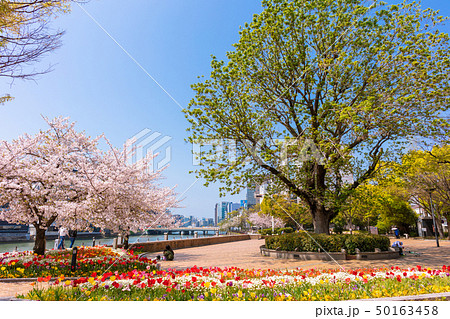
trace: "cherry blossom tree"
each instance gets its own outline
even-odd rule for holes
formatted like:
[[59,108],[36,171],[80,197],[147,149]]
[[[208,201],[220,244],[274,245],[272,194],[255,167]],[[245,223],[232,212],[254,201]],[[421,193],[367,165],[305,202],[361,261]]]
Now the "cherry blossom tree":
[[[173,189],[163,187],[156,183],[161,177],[161,171],[147,172],[145,165],[127,165],[125,153],[113,148],[103,135],[93,138],[75,130],[74,125],[66,118],[57,118],[51,121],[45,119],[50,127],[47,131],[41,131],[34,136],[25,135],[11,142],[4,141],[0,143],[0,205],[8,203],[9,209],[0,212],[0,218],[9,222],[32,224],[36,229],[34,252],[38,254],[45,254],[45,231],[54,223],[75,229],[87,229],[90,225],[117,231],[136,231],[163,219],[168,209],[177,205]],[[100,140],[104,140],[111,146],[108,151],[99,150],[98,144]]]
[[274,226],[275,228],[284,227],[285,224],[281,218],[277,217],[272,217],[272,216],[258,212],[254,212],[249,215],[248,219],[251,224],[258,227],[267,228],[271,228],[272,226],[272,218],[273,218]]

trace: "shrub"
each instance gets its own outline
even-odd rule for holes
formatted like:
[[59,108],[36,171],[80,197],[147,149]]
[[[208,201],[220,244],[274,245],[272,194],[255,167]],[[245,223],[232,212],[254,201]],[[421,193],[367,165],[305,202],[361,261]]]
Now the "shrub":
[[[282,228],[274,228],[274,234],[278,234],[279,235],[283,233],[292,233],[294,232],[293,228],[289,227],[286,227]],[[272,234],[272,230],[271,228],[267,228],[259,231],[262,235],[270,235]]]
[[341,234],[332,235],[309,233],[290,233],[276,236],[270,236],[266,238],[266,248],[270,249],[288,251],[316,252],[321,248],[329,252],[339,252],[344,249],[350,254],[355,254],[357,247],[360,251],[367,252],[373,252],[377,247],[383,251],[387,251],[390,245],[389,237],[378,235],[357,234],[359,235]]
[[346,249],[349,254],[355,254],[356,252],[356,248],[357,248],[361,251],[367,252],[372,251],[374,251],[374,248],[380,248],[378,247],[374,247],[374,242],[372,236],[360,235],[352,235],[354,236],[350,236],[345,240],[345,244]]

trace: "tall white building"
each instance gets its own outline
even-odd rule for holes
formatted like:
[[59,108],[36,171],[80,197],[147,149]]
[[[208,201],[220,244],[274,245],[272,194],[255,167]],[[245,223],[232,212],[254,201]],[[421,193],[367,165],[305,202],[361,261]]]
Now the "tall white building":
[[263,184],[256,187],[255,190],[254,196],[255,198],[256,204],[261,204],[267,191],[267,185],[268,184],[264,183]]

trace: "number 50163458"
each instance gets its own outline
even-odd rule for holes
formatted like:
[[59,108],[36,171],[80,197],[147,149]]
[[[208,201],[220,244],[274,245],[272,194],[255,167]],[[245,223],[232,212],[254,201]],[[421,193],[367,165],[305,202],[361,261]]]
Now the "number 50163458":
[[417,315],[426,316],[431,315],[435,316],[438,315],[438,306],[407,306],[376,306],[376,315],[386,315],[384,316],[392,315],[396,316],[397,315],[402,315],[406,316]]

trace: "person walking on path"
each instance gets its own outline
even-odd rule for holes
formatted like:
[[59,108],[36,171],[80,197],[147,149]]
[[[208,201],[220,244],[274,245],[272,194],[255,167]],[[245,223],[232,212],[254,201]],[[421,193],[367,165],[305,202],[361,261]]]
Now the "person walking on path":
[[69,235],[70,241],[71,243],[69,248],[72,248],[74,244],[74,242],[77,236],[77,230],[69,230]]
[[394,231],[395,237],[398,239],[400,239],[400,233],[398,228],[396,227],[395,226]]
[[61,249],[65,249],[64,242],[65,238],[68,234],[68,231],[66,227],[60,227],[59,232],[60,241],[58,247],[56,248]]

